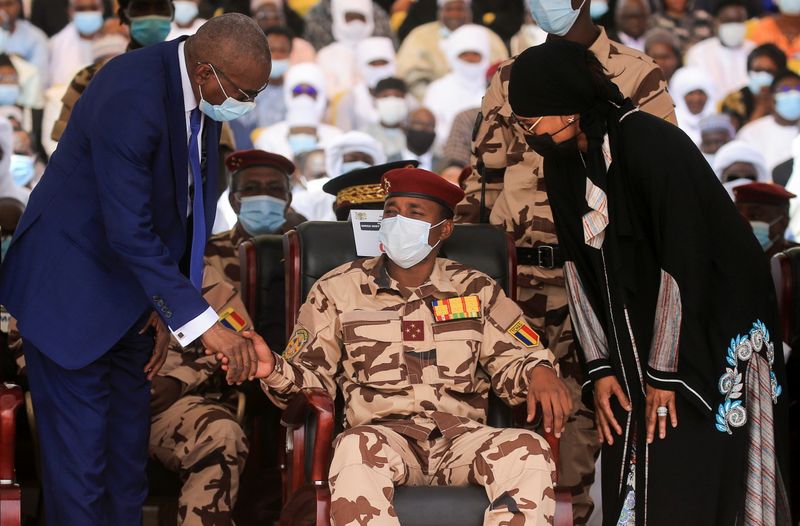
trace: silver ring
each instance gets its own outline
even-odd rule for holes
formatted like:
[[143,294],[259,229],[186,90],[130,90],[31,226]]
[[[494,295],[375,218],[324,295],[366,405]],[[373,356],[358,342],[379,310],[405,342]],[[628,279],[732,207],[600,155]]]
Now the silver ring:
[[659,406],[656,411],[658,417],[666,417],[668,414],[668,408],[665,406]]

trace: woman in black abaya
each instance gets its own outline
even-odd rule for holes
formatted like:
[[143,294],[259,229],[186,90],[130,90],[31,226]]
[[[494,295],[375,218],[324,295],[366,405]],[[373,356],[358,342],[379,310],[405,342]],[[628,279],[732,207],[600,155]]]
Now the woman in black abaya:
[[553,39],[520,55],[513,65],[509,87],[509,102],[531,148],[544,157],[546,186],[562,251],[573,326],[581,347],[603,445],[603,516],[605,525],[788,525],[788,506],[782,472],[784,464],[784,366],[774,293],[768,263],[748,224],[743,220],[698,149],[679,128],[638,110],[608,79],[595,56],[581,45]]

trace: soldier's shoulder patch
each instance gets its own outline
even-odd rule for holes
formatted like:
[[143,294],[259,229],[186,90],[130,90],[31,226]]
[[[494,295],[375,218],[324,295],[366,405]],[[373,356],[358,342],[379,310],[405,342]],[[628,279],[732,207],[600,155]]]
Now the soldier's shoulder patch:
[[540,344],[540,338],[537,332],[529,326],[524,319],[520,318],[507,329],[507,332],[521,343],[527,347],[534,347]]
[[306,329],[300,328],[294,331],[294,333],[286,346],[283,354],[283,358],[288,361],[291,361],[294,356],[301,350],[304,344],[308,341],[309,333]]
[[221,312],[219,316],[219,320],[222,325],[236,332],[241,332],[247,324],[245,319],[231,307],[229,307]]
[[446,299],[434,300],[432,303],[434,317],[437,322],[459,319],[472,318],[479,318],[481,315],[481,304],[478,295],[470,295]]

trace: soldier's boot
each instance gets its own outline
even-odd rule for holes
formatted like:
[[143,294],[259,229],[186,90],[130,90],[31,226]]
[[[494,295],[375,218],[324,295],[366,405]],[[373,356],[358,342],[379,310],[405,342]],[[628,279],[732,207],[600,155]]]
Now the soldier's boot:
[[404,438],[393,431],[382,426],[357,426],[340,434],[335,441],[333,457],[329,473],[329,485],[331,492],[331,519],[334,526],[378,524],[385,526],[400,524],[392,504],[394,485],[409,482],[409,478],[416,480],[421,476],[419,464]]
[[206,406],[206,412],[196,423],[197,437],[190,442],[178,445],[178,449],[182,449],[181,472],[184,482],[179,499],[179,523],[183,526],[204,526],[208,525],[223,526],[232,524],[232,510],[237,498],[240,474],[244,467],[248,451],[247,441],[240,425],[230,413],[222,407]]

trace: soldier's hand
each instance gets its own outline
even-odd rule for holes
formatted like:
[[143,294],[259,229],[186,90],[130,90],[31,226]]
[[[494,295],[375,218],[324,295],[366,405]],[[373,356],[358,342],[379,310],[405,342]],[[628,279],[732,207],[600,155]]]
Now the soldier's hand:
[[256,354],[251,341],[217,323],[200,337],[208,355],[215,355],[227,372],[226,379],[229,384],[239,384],[254,377],[257,364]]
[[[675,400],[675,392],[655,388],[648,385],[646,388],[646,417],[647,443],[651,444],[654,439],[655,428],[657,422],[659,429],[659,436],[662,440],[666,437],[667,421],[669,415],[672,428],[677,428],[678,422]],[[667,414],[657,415],[659,407],[667,407]]]
[[615,417],[611,405],[611,397],[616,396],[621,406],[627,411],[631,412],[631,406],[629,401],[615,376],[611,375],[602,378],[594,382],[594,396],[596,420],[600,442],[607,441],[609,445],[613,444],[614,438],[611,429],[612,427],[618,435],[622,435],[622,429]]
[[274,368],[275,362],[273,353],[263,338],[253,331],[243,331],[243,336],[251,340],[255,350],[258,362],[255,378],[265,378],[271,374]]
[[163,365],[166,359],[171,337],[170,333],[160,317],[156,312],[153,312],[144,326],[138,334],[142,334],[148,331],[152,332],[154,336],[154,345],[153,354],[151,358],[144,367],[144,371],[147,375],[147,380],[153,380],[156,375]]
[[158,376],[152,380],[151,393],[151,400],[150,405],[152,414],[155,415],[164,411],[180,398],[184,384],[178,379],[166,376]]
[[537,412],[537,403],[542,406],[543,425],[546,432],[554,431],[555,437],[560,437],[568,418],[572,411],[572,402],[570,394],[563,382],[557,377],[556,373],[551,367],[543,366],[536,366],[530,375],[528,389],[528,413],[527,422],[533,422]]

